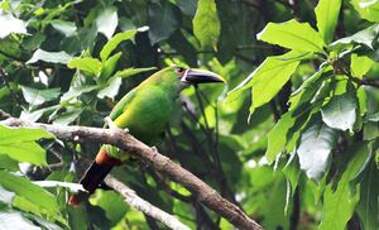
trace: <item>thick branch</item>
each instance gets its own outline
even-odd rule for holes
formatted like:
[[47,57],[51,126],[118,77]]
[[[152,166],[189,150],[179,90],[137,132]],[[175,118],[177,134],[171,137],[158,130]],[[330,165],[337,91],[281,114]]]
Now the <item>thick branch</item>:
[[105,179],[105,183],[119,193],[124,197],[126,203],[138,210],[155,219],[158,220],[167,226],[172,229],[179,230],[189,230],[189,228],[178,220],[173,216],[154,206],[137,195],[135,191],[131,189],[121,182],[109,174]]
[[15,118],[10,118],[0,123],[1,124],[11,126],[20,126],[34,128],[42,128],[54,134],[61,139],[70,141],[87,142],[91,142],[109,144],[116,146],[150,165],[156,170],[184,186],[193,193],[194,197],[200,202],[226,219],[235,226],[241,229],[249,229],[256,230],[263,228],[253,220],[248,217],[239,207],[220,196],[217,192],[204,182],[193,174],[172,161],[167,157],[159,153],[154,149],[146,145],[129,134],[119,130],[115,130],[77,126],[70,126],[54,125],[39,123],[27,123]]

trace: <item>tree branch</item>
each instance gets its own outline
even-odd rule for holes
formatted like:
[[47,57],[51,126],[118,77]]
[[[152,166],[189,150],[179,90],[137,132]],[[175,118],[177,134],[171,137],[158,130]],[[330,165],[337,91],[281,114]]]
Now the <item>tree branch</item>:
[[173,216],[158,208],[148,202],[137,195],[136,192],[109,174],[105,179],[105,184],[119,193],[124,197],[126,203],[127,203],[132,207],[161,222],[167,226],[172,229],[179,230],[189,230],[190,228],[185,225]]
[[191,192],[197,200],[226,219],[235,226],[241,229],[261,230],[263,228],[257,223],[248,217],[239,207],[220,196],[215,190],[190,172],[180,166],[172,161],[167,157],[161,154],[154,149],[148,146],[122,130],[112,129],[106,129],[78,126],[67,126],[25,122],[25,121],[15,118],[9,118],[0,123],[1,124],[11,126],[17,126],[33,128],[42,128],[54,134],[60,139],[69,141],[86,142],[91,142],[109,144],[116,146],[153,167],[154,169],[186,187]]

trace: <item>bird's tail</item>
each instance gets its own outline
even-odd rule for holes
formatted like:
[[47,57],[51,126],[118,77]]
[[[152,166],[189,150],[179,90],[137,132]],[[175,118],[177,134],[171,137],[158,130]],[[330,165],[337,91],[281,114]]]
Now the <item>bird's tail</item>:
[[121,162],[119,159],[112,157],[107,153],[106,149],[102,147],[99,151],[97,155],[95,160],[93,161],[91,165],[86,171],[82,177],[79,182],[87,192],[80,191],[78,194],[71,195],[68,201],[69,205],[79,205],[80,202],[84,200],[95,191],[98,186],[102,183],[104,179],[114,166],[121,164]]

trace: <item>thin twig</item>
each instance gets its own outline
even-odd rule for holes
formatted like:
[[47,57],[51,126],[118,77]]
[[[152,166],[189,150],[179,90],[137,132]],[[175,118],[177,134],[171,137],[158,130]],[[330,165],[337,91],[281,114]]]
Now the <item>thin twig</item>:
[[167,226],[171,229],[180,230],[187,230],[191,229],[182,223],[175,217],[158,208],[154,206],[150,203],[138,196],[135,191],[130,188],[109,174],[105,179],[105,184],[119,193],[124,197],[126,203],[132,207],[142,212],[153,219],[158,220]]

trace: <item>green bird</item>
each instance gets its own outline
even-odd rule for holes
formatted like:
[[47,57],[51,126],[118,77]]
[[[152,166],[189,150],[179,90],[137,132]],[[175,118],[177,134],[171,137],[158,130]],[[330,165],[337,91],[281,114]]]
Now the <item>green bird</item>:
[[[177,104],[177,100],[181,91],[188,86],[204,83],[214,83],[225,82],[222,77],[212,72],[198,69],[175,67],[167,67],[155,73],[130,91],[116,104],[110,114],[111,125],[114,125],[122,129],[128,129],[133,136],[147,144],[150,144],[163,133],[167,125],[173,118]],[[69,203],[75,205],[89,195],[93,193],[113,167],[120,164],[128,158],[128,154],[110,145],[103,145],[100,149],[96,157],[79,182],[87,192],[81,192],[70,197]]]

